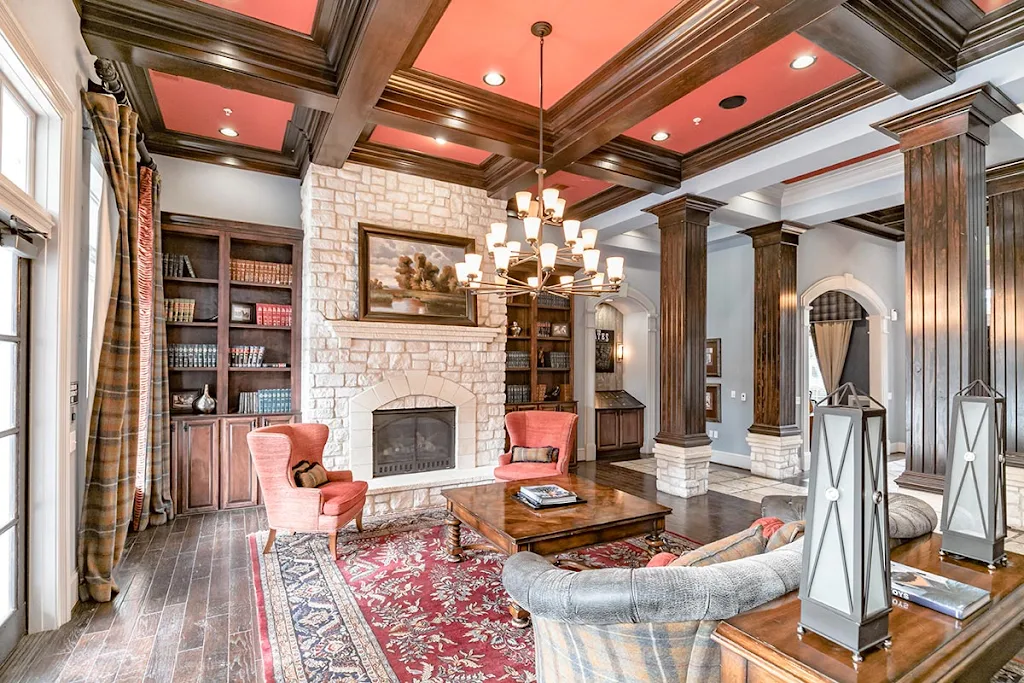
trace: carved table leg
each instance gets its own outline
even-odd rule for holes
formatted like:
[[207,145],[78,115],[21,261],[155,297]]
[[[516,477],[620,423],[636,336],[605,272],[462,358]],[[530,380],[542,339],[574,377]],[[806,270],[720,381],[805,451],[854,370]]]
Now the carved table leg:
[[643,538],[652,557],[662,551],[666,544],[662,537],[661,530],[656,530]]
[[512,625],[517,628],[527,628],[531,625],[530,613],[518,605],[515,601],[511,601],[510,604],[509,611],[512,616]]
[[461,522],[451,514],[446,520],[447,529],[446,542],[446,549],[448,553],[448,561],[455,563],[463,561],[464,557],[460,540]]

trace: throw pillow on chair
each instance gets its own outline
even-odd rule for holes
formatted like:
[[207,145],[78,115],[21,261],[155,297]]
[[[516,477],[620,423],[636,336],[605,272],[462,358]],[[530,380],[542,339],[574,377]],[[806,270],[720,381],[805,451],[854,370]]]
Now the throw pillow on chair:
[[511,452],[511,463],[518,463],[522,462],[533,463],[550,463],[558,461],[559,448],[549,446],[541,447],[533,447],[513,446]]

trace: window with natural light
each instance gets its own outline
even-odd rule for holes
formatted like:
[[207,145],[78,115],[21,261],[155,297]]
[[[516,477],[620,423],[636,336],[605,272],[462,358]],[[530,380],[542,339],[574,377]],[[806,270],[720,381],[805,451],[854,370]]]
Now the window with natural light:
[[6,82],[0,82],[0,172],[27,194],[32,194],[32,170],[31,165],[35,115],[25,102],[12,90]]

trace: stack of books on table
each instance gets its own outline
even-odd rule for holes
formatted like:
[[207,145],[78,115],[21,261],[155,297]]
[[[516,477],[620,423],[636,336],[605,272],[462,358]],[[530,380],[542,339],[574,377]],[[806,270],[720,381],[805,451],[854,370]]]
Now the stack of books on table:
[[535,508],[552,507],[571,504],[579,502],[583,502],[575,493],[553,484],[525,486],[520,487],[518,495],[521,501],[530,506]]

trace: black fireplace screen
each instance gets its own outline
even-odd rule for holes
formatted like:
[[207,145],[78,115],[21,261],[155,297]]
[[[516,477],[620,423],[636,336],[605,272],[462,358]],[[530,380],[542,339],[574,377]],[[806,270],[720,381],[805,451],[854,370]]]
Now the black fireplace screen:
[[373,476],[378,477],[455,468],[455,408],[418,408],[380,411],[373,412]]

